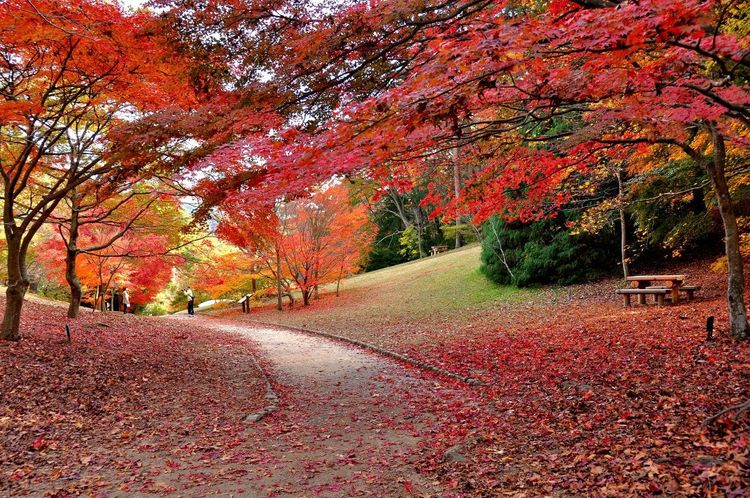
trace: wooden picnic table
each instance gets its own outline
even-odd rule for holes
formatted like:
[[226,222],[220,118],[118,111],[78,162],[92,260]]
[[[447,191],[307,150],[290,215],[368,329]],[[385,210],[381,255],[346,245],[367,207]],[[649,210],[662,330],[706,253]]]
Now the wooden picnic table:
[[447,252],[448,250],[448,246],[446,245],[442,245],[438,246],[432,246],[431,249],[431,255],[436,255],[443,252]]
[[[668,283],[667,287],[671,290],[672,304],[678,304],[680,299],[680,289],[687,277],[686,275],[639,275],[637,276],[631,276],[627,277],[627,281],[631,282],[634,288],[645,289],[652,286],[654,282],[659,282]],[[639,300],[643,299],[642,305],[645,303],[645,295],[639,295]]]

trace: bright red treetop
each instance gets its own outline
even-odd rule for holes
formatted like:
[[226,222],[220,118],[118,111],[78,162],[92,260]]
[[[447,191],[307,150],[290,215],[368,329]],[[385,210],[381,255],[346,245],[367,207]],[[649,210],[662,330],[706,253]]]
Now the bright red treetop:
[[[471,209],[481,220],[498,211],[526,219],[543,214],[547,208],[565,201],[566,194],[557,188],[575,171],[584,170],[609,154],[621,154],[616,145],[663,143],[689,145],[694,124],[715,123],[718,131],[735,144],[747,145],[750,93],[740,73],[748,64],[749,39],[728,29],[725,2],[646,0],[638,2],[593,2],[553,1],[546,9],[507,2],[457,2],[448,7],[433,3],[384,0],[345,8],[328,24],[320,22],[307,38],[300,32],[292,43],[299,48],[286,66],[292,80],[306,74],[317,89],[336,88],[338,107],[328,122],[312,131],[293,126],[269,138],[235,143],[244,153],[263,158],[266,170],[247,187],[257,199],[265,200],[297,192],[328,177],[363,170],[383,179],[401,163],[417,168],[423,159],[454,147],[480,143],[485,166],[467,185]],[[362,72],[376,72],[390,84],[363,92]],[[571,125],[562,132],[555,126],[563,120]],[[618,8],[589,8],[612,4]]]

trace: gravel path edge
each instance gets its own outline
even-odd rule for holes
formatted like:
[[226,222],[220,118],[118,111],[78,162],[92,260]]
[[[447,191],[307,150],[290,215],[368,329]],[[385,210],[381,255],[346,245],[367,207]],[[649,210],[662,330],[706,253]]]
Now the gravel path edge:
[[466,376],[417,360],[406,355],[382,348],[373,344],[339,335],[312,329],[252,319],[250,322],[261,326],[272,327],[277,327],[308,334],[325,337],[331,339],[347,343],[390,357],[418,368],[460,381],[470,386],[488,386],[492,383],[485,382]]

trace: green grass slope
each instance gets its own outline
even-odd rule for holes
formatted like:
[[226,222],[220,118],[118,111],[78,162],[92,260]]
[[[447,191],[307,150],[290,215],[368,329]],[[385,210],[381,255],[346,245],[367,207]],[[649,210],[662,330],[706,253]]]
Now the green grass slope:
[[461,249],[368,273],[357,275],[342,281],[340,298],[335,296],[335,284],[323,287],[321,299],[312,301],[310,306],[304,308],[298,304],[290,311],[287,307],[282,313],[267,307],[253,311],[251,317],[268,322],[311,328],[336,333],[356,333],[359,339],[386,345],[392,341],[419,343],[426,339],[427,333],[434,335],[448,334],[469,323],[476,322],[475,318],[499,307],[537,300],[540,290],[522,290],[511,287],[499,286],[486,279],[479,271],[481,247],[474,244]]
[[[461,249],[387,268],[354,276],[342,281],[342,293],[366,293],[371,302],[388,306],[389,311],[406,313],[429,314],[443,310],[462,309],[468,307],[490,303],[499,298],[512,300],[527,297],[531,292],[494,284],[479,272],[481,247],[475,244]],[[327,285],[326,292],[331,292],[336,288]]]

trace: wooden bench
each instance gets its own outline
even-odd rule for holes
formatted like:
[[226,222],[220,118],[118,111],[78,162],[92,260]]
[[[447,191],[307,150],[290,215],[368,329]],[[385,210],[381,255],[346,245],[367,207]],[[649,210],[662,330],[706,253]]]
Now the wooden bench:
[[[685,285],[679,287],[678,290],[680,292],[684,292],[687,296],[688,301],[695,299],[695,292],[700,290],[702,286],[696,285]],[[668,289],[667,287],[659,286],[650,286],[646,289]]]
[[639,304],[646,304],[646,295],[654,295],[658,305],[663,306],[665,302],[665,296],[671,293],[671,289],[661,287],[657,288],[642,288],[644,289],[635,288],[617,289],[615,293],[623,296],[623,302],[625,307],[630,306],[630,297],[633,295],[637,295],[639,300]]
[[682,292],[686,292],[689,301],[694,299],[695,292],[701,289],[701,286],[693,285],[691,286],[681,286],[679,290]]
[[442,246],[432,246],[431,249],[431,255],[436,255],[443,252],[447,252],[448,250],[448,246],[444,245],[440,245]]

